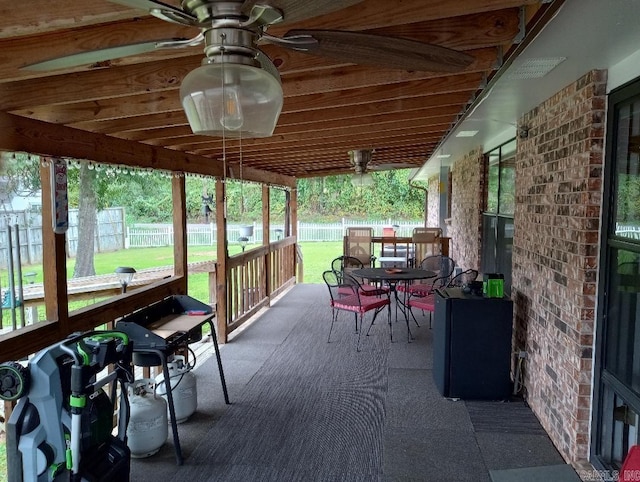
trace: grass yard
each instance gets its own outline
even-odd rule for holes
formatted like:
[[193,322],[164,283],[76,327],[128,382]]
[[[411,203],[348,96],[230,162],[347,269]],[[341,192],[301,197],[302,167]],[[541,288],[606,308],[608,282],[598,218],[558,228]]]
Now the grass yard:
[[[119,266],[131,266],[137,269],[141,269],[173,265],[173,248],[169,246],[156,248],[137,248],[96,254],[94,258],[94,266],[97,275],[113,273],[115,268]],[[321,273],[330,265],[330,261],[342,253],[342,242],[304,242],[300,243],[304,259],[305,282],[312,283],[322,282]],[[211,246],[197,246],[188,248],[188,262],[194,262],[208,261],[216,258],[216,245]],[[36,273],[32,280],[37,283],[42,283],[42,265],[27,265],[22,267],[23,276],[27,273]],[[8,282],[7,269],[0,269],[0,287],[6,289]],[[67,276],[71,278],[75,265],[75,258],[67,261]],[[241,250],[238,245],[230,244],[229,249],[231,255],[238,254]],[[247,250],[251,249],[252,245],[248,245]]]
[[[112,274],[117,266],[131,266],[139,270],[149,268],[173,265],[173,248],[170,246],[157,248],[138,248],[106,253],[99,253],[94,256],[94,263],[96,274]],[[303,256],[305,283],[323,283],[322,272],[330,267],[331,260],[340,255],[342,251],[342,242],[304,242],[300,244]],[[208,302],[208,276],[205,272],[189,276],[189,295],[204,302]],[[216,258],[216,246],[189,247],[188,254],[188,262],[206,261]],[[42,283],[42,265],[29,265],[22,268],[23,277],[26,273],[36,273],[32,278],[35,283]],[[96,297],[90,300],[72,302],[69,307],[70,311],[98,302],[103,298]],[[0,288],[5,289],[8,285],[8,275],[7,270],[0,270]],[[67,276],[72,276],[75,263],[75,259],[68,259]],[[233,244],[228,247],[231,255],[240,253],[240,246]],[[3,324],[11,323],[6,309],[3,314]],[[246,249],[252,249],[250,244]]]
[[7,467],[6,454],[6,450],[5,437],[3,432],[0,436],[0,480],[6,480],[7,476]]
[[[94,256],[94,264],[95,270],[97,275],[113,273],[115,268],[119,266],[132,266],[138,270],[149,268],[173,265],[173,248],[169,246],[156,248],[138,248],[106,253],[99,253]],[[340,255],[342,251],[342,242],[303,242],[301,246],[304,265],[304,283],[323,283],[322,272],[330,267],[331,260]],[[188,294],[193,297],[204,302],[208,302],[209,290],[208,274],[204,273],[189,275],[188,286]],[[197,262],[215,259],[216,255],[216,246],[206,246],[189,247],[188,254],[188,262]],[[30,278],[36,283],[42,283],[42,265],[30,265],[22,267],[23,276],[27,273],[36,273]],[[71,302],[68,310],[73,311],[106,299],[97,296],[92,299]],[[0,288],[5,289],[8,285],[8,275],[7,270],[0,270]],[[8,308],[3,313],[1,325],[6,327],[12,323]],[[75,263],[75,259],[68,259],[67,276],[72,277]],[[230,244],[229,249],[231,255],[238,254],[241,250],[240,245]],[[44,319],[44,309],[40,307],[37,315],[39,319]],[[252,249],[250,244],[246,249]]]

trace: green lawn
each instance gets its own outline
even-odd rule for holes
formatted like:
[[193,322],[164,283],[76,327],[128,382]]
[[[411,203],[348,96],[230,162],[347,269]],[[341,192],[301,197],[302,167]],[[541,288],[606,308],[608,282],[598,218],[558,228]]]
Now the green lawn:
[[7,475],[6,452],[6,447],[4,439],[4,435],[3,437],[0,441],[0,480],[6,480]]
[[[143,269],[171,265],[173,261],[173,248],[169,246],[157,248],[138,248],[106,253],[99,253],[94,256],[94,263],[96,275],[113,273],[114,269],[119,266],[131,266],[137,269]],[[301,246],[304,265],[304,283],[322,283],[322,272],[328,268],[332,259],[340,255],[342,250],[342,242],[303,242]],[[206,273],[202,273],[189,276],[189,295],[206,302],[208,294],[208,277]],[[216,258],[216,246],[199,246],[188,248],[188,262],[208,261]],[[42,265],[22,266],[23,278],[25,273],[36,273],[32,280],[37,283],[42,282]],[[0,270],[0,286],[5,290],[8,285],[8,275],[6,270]],[[75,263],[75,259],[68,259],[67,276],[72,276]],[[229,246],[230,254],[236,254],[240,252],[240,247],[234,244]],[[81,307],[83,303],[75,303],[70,306],[71,310]],[[246,249],[252,249],[250,244]]]

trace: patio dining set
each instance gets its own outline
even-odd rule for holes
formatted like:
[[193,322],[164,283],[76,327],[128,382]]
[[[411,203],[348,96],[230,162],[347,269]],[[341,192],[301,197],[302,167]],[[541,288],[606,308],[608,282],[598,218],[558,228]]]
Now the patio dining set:
[[[395,231],[385,231],[381,238],[374,237],[372,227],[347,228],[344,244],[344,254],[332,260],[330,268],[322,274],[329,291],[332,310],[332,320],[328,338],[330,343],[334,324],[337,320],[340,311],[353,312],[355,320],[355,331],[358,335],[356,350],[360,351],[364,314],[374,312],[366,335],[368,335],[378,315],[386,310],[390,338],[393,342],[392,305],[395,305],[395,321],[398,322],[398,312],[402,313],[407,329],[407,339],[409,343],[413,338],[410,325],[410,319],[420,327],[412,309],[428,312],[431,320],[435,307],[436,289],[453,286],[465,286],[476,280],[479,273],[475,270],[462,270],[452,258],[442,253],[441,228],[415,228],[411,238],[395,238]],[[380,256],[375,256],[373,246],[377,243],[381,244]]]

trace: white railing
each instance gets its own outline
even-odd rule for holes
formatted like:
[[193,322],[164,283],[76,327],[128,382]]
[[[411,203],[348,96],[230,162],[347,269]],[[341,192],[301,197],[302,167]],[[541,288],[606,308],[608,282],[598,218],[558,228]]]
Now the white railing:
[[616,227],[616,235],[631,239],[640,240],[640,226],[636,225],[625,225],[617,222]]

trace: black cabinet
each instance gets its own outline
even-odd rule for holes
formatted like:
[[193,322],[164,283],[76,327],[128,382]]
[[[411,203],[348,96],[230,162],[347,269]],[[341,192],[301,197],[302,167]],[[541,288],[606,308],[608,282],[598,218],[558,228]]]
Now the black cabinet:
[[433,373],[435,384],[442,395],[447,397],[469,399],[507,399],[511,392],[510,366],[513,308],[512,300],[505,298],[490,298],[464,293],[458,288],[448,288],[437,291],[433,332]]

